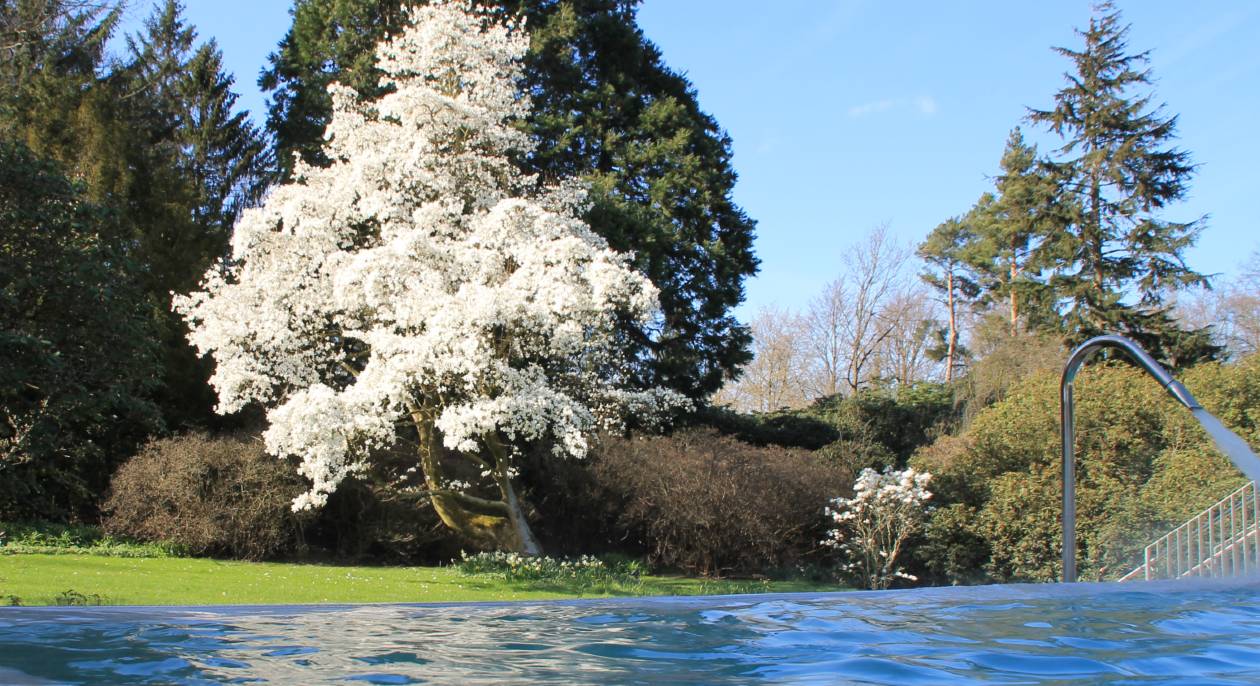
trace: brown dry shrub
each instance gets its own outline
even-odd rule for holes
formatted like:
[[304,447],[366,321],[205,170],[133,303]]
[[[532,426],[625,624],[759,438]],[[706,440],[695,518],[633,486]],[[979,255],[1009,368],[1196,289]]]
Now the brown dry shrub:
[[173,542],[187,548],[191,553],[258,560],[292,551],[300,537],[299,521],[290,508],[292,499],[307,488],[292,466],[265,453],[260,439],[239,436],[213,437],[203,434],[189,434],[150,442],[115,473],[111,483],[111,493],[103,508],[107,514],[102,525],[108,533],[149,541]]
[[619,525],[643,538],[653,563],[708,575],[741,574],[791,566],[820,551],[819,544],[827,525],[822,513],[829,500],[852,490],[844,469],[822,463],[806,450],[752,446],[710,430],[692,430],[665,437],[608,438],[601,444],[592,468],[595,478],[619,512]]

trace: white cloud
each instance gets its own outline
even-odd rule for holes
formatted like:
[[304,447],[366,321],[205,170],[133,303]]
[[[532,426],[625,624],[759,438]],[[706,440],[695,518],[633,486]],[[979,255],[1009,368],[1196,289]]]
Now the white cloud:
[[937,102],[931,95],[923,95],[914,98],[884,99],[872,101],[850,107],[847,112],[850,118],[860,118],[897,109],[910,108],[922,115],[930,117],[937,113],[939,107]]
[[898,104],[895,100],[885,99],[870,102],[855,106],[849,108],[848,113],[851,118],[858,118],[872,114],[886,111],[894,107]]

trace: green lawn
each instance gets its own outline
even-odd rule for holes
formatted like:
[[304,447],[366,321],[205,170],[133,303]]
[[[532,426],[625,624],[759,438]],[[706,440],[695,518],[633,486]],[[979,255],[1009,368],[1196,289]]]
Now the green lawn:
[[69,602],[118,605],[167,605],[418,602],[547,599],[625,595],[683,595],[758,592],[832,591],[841,588],[803,582],[714,581],[677,577],[646,576],[637,584],[588,587],[578,587],[538,582],[508,582],[491,577],[465,576],[449,567],[373,567],[225,561],[189,558],[122,558],[85,555],[14,554],[0,556],[0,604],[45,605]]

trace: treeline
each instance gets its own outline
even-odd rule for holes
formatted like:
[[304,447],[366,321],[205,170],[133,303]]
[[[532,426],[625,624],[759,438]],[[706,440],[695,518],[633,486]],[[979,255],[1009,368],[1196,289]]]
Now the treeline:
[[[752,319],[756,357],[737,382],[724,389],[716,401],[750,412],[802,407],[815,399],[867,388],[965,377],[972,364],[1006,345],[1005,339],[1029,336],[1057,340],[1069,347],[1103,332],[1128,335],[1172,369],[1255,351],[1257,338],[1256,257],[1240,278],[1211,289],[1208,277],[1187,266],[1184,256],[1206,225],[1205,216],[1182,221],[1167,219],[1167,209],[1186,197],[1195,168],[1189,152],[1175,146],[1177,118],[1155,102],[1147,52],[1130,52],[1123,18],[1109,3],[1103,3],[1080,34],[1082,47],[1054,49],[1068,60],[1065,85],[1044,109],[1030,108],[1025,122],[1056,143],[1052,151],[1040,151],[1018,126],[1010,131],[990,189],[965,211],[938,224],[912,252],[879,227],[844,252],[841,272],[799,313],[766,306]],[[916,279],[911,252],[921,266]]]
[[236,213],[260,194],[271,174],[271,155],[264,136],[235,105],[232,76],[223,72],[221,54],[213,41],[199,41],[173,0],[158,6],[140,31],[126,37],[121,55],[106,49],[119,24],[122,9],[114,4],[63,0],[18,0],[0,3],[0,319],[0,378],[0,517],[92,518],[114,468],[149,436],[192,426],[220,425],[206,381],[209,371],[185,343],[183,326],[170,311],[171,294],[192,288],[212,263],[223,258]]
[[[357,87],[368,99],[380,93],[374,46],[398,32],[412,3],[395,0],[312,1],[295,4],[292,26],[264,69],[260,83],[272,94],[265,131],[240,110],[214,41],[200,41],[175,0],[162,1],[137,34],[117,37],[122,3],[68,0],[14,0],[0,3],[0,108],[5,168],[0,253],[4,356],[0,363],[6,383],[0,399],[0,519],[96,521],[112,474],[148,440],[207,430],[217,436],[240,428],[257,434],[263,419],[256,409],[225,417],[215,414],[210,365],[187,345],[185,324],[171,314],[171,296],[193,290],[208,268],[225,260],[235,217],[293,174],[297,161],[322,166],[323,128],[330,116],[329,83]],[[755,225],[731,199],[730,142],[713,118],[700,110],[690,82],[670,69],[635,24],[635,3],[601,0],[502,2],[507,15],[524,17],[531,41],[524,72],[534,107],[525,124],[538,150],[518,163],[542,183],[575,176],[591,187],[586,219],[617,250],[634,253],[636,267],[660,287],[660,315],[648,324],[623,321],[621,337],[633,364],[623,372],[637,388],[670,388],[701,403],[749,359],[750,332],[731,313],[743,298],[743,280],[758,268],[751,249]],[[391,488],[415,462],[400,459],[331,506],[327,540],[344,547],[363,516],[395,517],[389,503],[415,503],[414,494]],[[149,473],[215,474],[190,457],[184,466]],[[250,453],[256,446],[248,441],[219,447],[224,454]]]
[[[1205,226],[1205,219],[1168,220],[1167,209],[1186,196],[1195,167],[1188,152],[1174,146],[1177,119],[1155,104],[1146,53],[1129,52],[1122,16],[1109,4],[1102,4],[1080,34],[1081,47],[1054,49],[1069,61],[1065,85],[1044,109],[1031,108],[1025,121],[1058,145],[1040,151],[1017,126],[1009,134],[992,185],[968,210],[937,225],[913,251],[921,266],[916,276],[909,252],[879,227],[847,252],[840,275],[799,313],[766,307],[752,321],[756,356],[741,378],[714,398],[734,410],[720,426],[755,441],[806,446],[855,474],[864,468],[909,467],[933,474],[930,519],[912,542],[909,570],[928,584],[1056,580],[1059,574],[1061,478],[1057,382],[1070,347],[1101,333],[1118,333],[1134,339],[1182,377],[1209,408],[1254,446],[1260,446],[1253,412],[1260,375],[1260,251],[1236,278],[1214,284],[1185,263],[1185,253]],[[1164,397],[1159,386],[1120,360],[1086,372],[1078,394],[1080,561],[1083,579],[1114,579],[1135,567],[1144,545],[1233,490],[1243,480],[1185,411]],[[843,432],[829,408],[869,408],[877,399],[885,405]],[[921,413],[925,388],[939,399],[928,416]]]

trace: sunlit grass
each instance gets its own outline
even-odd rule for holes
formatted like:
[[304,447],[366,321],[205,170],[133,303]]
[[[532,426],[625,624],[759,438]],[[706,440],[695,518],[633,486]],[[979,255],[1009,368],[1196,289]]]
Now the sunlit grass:
[[686,595],[767,592],[832,591],[840,587],[800,581],[762,581],[712,580],[663,576],[645,576],[632,583],[578,584],[550,581],[508,581],[485,576],[468,576],[451,567],[377,567],[276,563],[257,563],[188,558],[115,558],[92,555],[25,554],[0,556],[0,604],[42,605],[63,604],[160,605],[267,604],[493,601],[646,595]]

